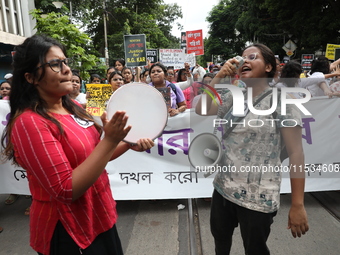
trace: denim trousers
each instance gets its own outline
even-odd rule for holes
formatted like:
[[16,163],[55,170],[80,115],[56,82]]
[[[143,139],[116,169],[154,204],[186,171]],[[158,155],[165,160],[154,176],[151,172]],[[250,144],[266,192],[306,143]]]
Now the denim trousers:
[[215,189],[214,191],[211,204],[210,225],[215,244],[215,255],[225,255],[230,254],[233,233],[235,228],[240,224],[240,230],[246,255],[269,255],[270,253],[268,248],[266,242],[270,233],[270,227],[273,222],[273,219],[277,212],[269,213],[264,213],[248,209],[240,206],[224,198]]

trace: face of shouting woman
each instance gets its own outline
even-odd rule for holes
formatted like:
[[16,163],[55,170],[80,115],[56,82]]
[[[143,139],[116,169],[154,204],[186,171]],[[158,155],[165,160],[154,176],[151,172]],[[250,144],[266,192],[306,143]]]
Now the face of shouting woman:
[[265,63],[265,61],[260,51],[257,47],[248,47],[243,53],[242,57],[243,57],[245,62],[239,70],[240,77],[241,79],[254,78],[266,78],[268,77],[268,73],[272,70],[272,66],[269,64]]

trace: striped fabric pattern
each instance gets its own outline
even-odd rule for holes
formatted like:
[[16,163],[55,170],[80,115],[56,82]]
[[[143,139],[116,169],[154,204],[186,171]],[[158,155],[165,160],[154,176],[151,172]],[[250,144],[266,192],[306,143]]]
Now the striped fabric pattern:
[[33,249],[44,254],[50,254],[50,243],[57,221],[60,220],[68,233],[82,249],[87,248],[99,234],[108,230],[114,225],[117,219],[116,204],[112,196],[107,172],[105,169],[96,182],[76,201],[72,202],[72,171],[87,158],[100,140],[100,136],[94,126],[86,128],[82,127],[69,115],[52,114],[61,123],[65,134],[60,133],[56,125],[28,109],[15,120],[11,138],[14,146],[15,156],[20,165],[26,170],[32,197],[32,202],[30,214],[30,243]]

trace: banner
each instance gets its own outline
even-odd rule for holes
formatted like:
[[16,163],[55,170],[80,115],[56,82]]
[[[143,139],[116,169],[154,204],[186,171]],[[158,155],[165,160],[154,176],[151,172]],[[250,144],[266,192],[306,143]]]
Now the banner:
[[302,54],[301,63],[302,68],[303,70],[307,70],[307,71],[311,70],[312,62],[314,59],[314,54]]
[[184,49],[160,49],[159,52],[159,60],[163,65],[167,67],[170,66],[174,67],[174,69],[180,69],[184,68],[184,63],[188,63],[192,67],[196,65],[195,59],[195,55],[193,54],[186,54]]
[[146,54],[147,59],[150,60],[150,63],[154,63],[158,62],[158,50],[156,49],[147,49]]
[[195,30],[193,31],[187,31],[186,34],[187,52],[188,54],[193,53],[195,53],[196,56],[200,55],[204,55],[204,46],[203,35],[202,30]]
[[89,95],[86,106],[86,111],[93,116],[100,116],[104,113],[106,106],[106,105],[112,94],[112,88],[110,84],[86,84],[86,90]]
[[136,35],[124,35],[124,46],[125,56],[126,66],[129,67],[145,66],[147,64],[146,61],[146,42],[145,35],[143,34],[140,34]]
[[[213,132],[212,122],[216,116],[200,116],[194,113],[194,109],[190,109],[185,112],[169,119],[166,128],[161,137],[155,139],[155,145],[150,151],[142,152],[128,151],[120,157],[108,163],[106,168],[109,174],[113,196],[118,200],[159,199],[191,198],[210,197],[213,189],[212,183],[214,175],[204,178],[203,173],[196,171],[190,164],[188,158],[188,151],[191,139],[204,132]],[[337,135],[340,128],[340,99],[327,99],[322,96],[303,105],[312,113],[312,117],[303,117],[303,146],[305,157],[306,185],[306,191],[340,190],[340,161],[339,156],[340,146]],[[0,193],[29,194],[26,171],[19,167],[15,167],[8,162],[3,162],[0,166]],[[6,124],[9,112],[9,106],[7,100],[0,100],[0,116],[1,120],[0,133]],[[283,172],[281,193],[290,193],[289,173]],[[204,129],[210,126],[211,130]],[[286,160],[283,165],[288,165]]]
[[185,51],[185,53],[187,53],[186,48],[186,32],[181,32],[181,49],[184,49]]
[[330,60],[335,60],[335,49],[340,48],[340,45],[334,44],[327,44],[325,57],[326,57]]

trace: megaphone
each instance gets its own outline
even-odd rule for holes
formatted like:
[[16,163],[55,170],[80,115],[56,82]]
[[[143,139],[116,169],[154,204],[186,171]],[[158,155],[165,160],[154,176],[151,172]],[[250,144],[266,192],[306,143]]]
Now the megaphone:
[[202,133],[194,138],[190,145],[188,153],[188,157],[191,164],[196,170],[200,171],[205,173],[203,177],[208,177],[216,171],[214,166],[218,164],[221,160],[222,156],[222,148],[220,140],[212,133]]

